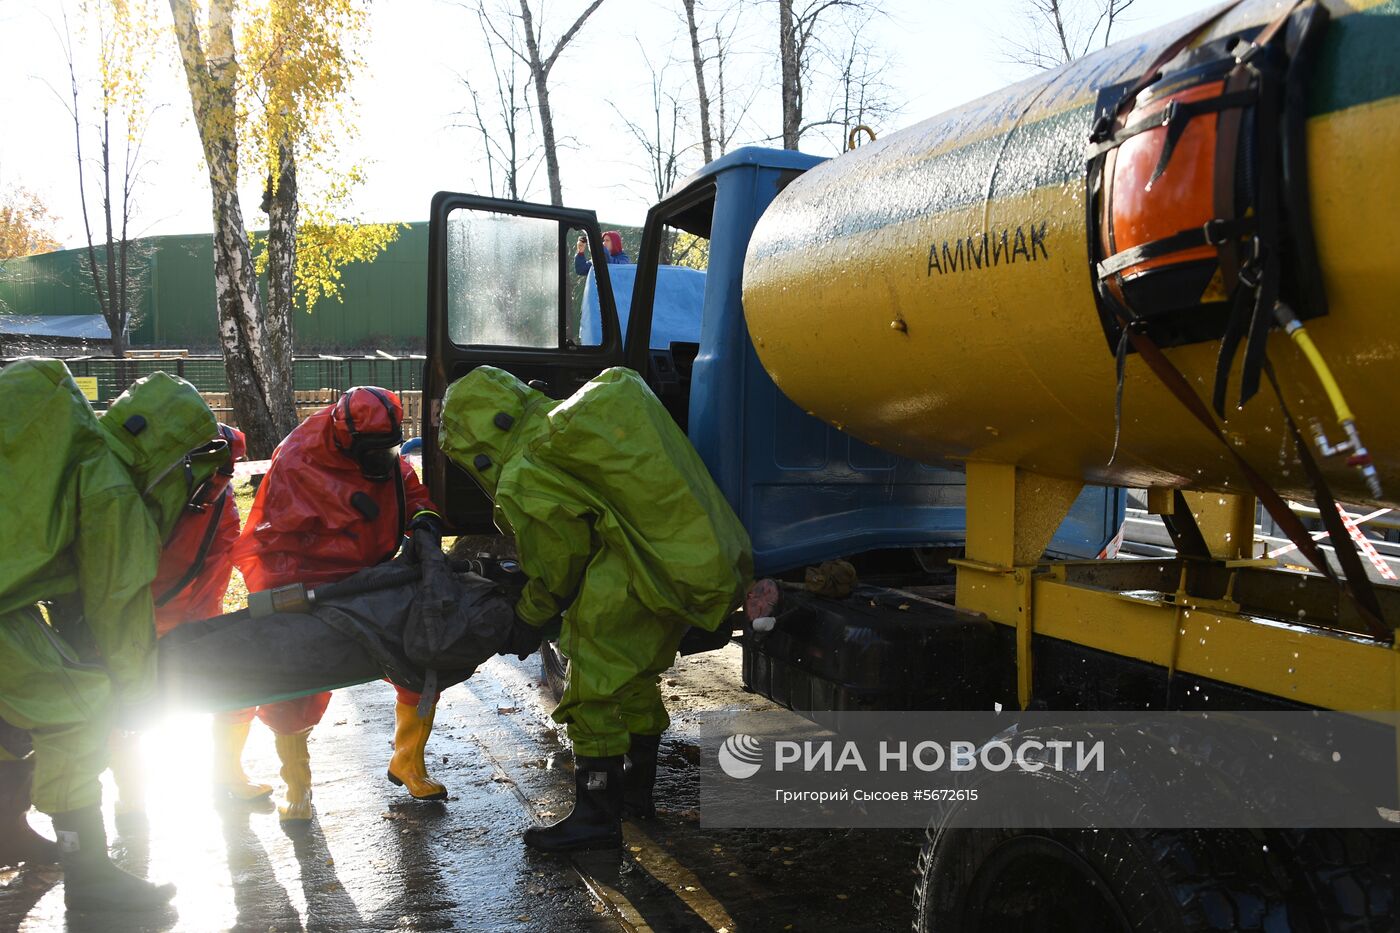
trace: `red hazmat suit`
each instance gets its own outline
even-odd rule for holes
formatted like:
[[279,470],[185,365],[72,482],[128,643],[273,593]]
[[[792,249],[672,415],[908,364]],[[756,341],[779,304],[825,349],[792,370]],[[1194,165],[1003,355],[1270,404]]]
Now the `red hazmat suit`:
[[185,622],[213,617],[222,613],[222,602],[229,583],[233,564],[232,549],[239,536],[240,522],[231,484],[234,462],[246,457],[246,441],[242,432],[228,425],[219,424],[220,435],[229,443],[231,458],[226,468],[220,469],[196,496],[198,510],[189,507],[180,517],[170,538],[163,547],[157,574],[150,587],[155,608],[155,626],[158,638]]
[[[332,583],[392,557],[401,545],[406,525],[420,511],[438,511],[409,464],[397,457],[400,481],[373,482],[365,477],[355,456],[357,438],[387,435],[399,430],[403,409],[395,393],[375,387],[353,387],[336,403],[312,415],[283,440],[275,451],[232,555],[251,592],[299,582],[311,587]],[[327,692],[260,707],[256,713],[275,733],[290,734],[314,726],[324,713],[331,694]],[[416,706],[420,696],[399,688],[399,701]]]

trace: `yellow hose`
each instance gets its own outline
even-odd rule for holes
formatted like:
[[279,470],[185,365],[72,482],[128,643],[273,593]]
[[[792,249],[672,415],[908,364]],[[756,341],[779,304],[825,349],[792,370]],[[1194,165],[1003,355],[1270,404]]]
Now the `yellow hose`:
[[1290,336],[1302,352],[1319,379],[1340,423],[1346,423],[1355,419],[1330,369],[1303,326],[1299,322],[1298,326],[1289,329]]

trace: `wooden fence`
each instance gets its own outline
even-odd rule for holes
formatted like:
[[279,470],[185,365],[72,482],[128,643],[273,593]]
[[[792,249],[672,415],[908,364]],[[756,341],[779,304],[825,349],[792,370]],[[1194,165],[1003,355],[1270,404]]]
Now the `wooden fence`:
[[[300,390],[295,392],[298,418],[303,421],[313,413],[337,401],[343,393],[337,389],[318,389],[314,390]],[[403,407],[403,434],[405,439],[421,435],[422,425],[422,391],[413,390],[397,392]],[[228,392],[206,392],[201,394],[218,420],[237,427]]]

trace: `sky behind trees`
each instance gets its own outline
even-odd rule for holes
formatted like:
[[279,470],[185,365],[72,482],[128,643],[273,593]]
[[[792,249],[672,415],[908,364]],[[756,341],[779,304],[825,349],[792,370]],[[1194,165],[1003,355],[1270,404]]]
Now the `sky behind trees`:
[[[487,191],[479,131],[468,125],[469,100],[460,76],[480,73],[487,57],[471,7],[438,0],[382,0],[372,6],[366,71],[355,82],[360,137],[345,152],[345,165],[368,159],[368,180],[356,197],[365,220],[421,220],[436,190]],[[558,63],[549,88],[557,133],[568,145],[559,153],[565,204],[593,209],[609,221],[639,223],[654,195],[645,154],[625,124],[650,119],[652,77],[646,61],[659,66],[674,58],[665,75],[679,96],[694,98],[694,79],[681,0],[605,0]],[[1007,39],[1025,28],[1026,0],[890,0],[864,34],[869,50],[886,59],[885,80],[901,112],[874,128],[882,136],[1023,78],[1033,70],[1011,62]],[[0,189],[20,185],[38,194],[59,219],[55,230],[66,247],[82,240],[71,122],[51,87],[65,94],[65,66],[55,29],[59,0],[0,0],[0,111],[6,122],[0,137]],[[146,149],[154,161],[139,199],[133,234],[146,235],[208,232],[211,228],[207,181],[173,42],[149,76],[153,118]],[[757,93],[735,144],[759,143],[780,133],[775,2],[744,4],[733,46],[732,83]],[[1116,40],[1141,32],[1210,5],[1206,0],[1136,0],[1115,33]],[[549,0],[543,11],[546,39],[567,27],[585,4],[580,0]],[[822,155],[835,154],[839,135],[835,130],[803,137],[803,149]],[[697,115],[685,138],[698,143],[680,159],[686,172],[701,164]],[[735,0],[701,0],[698,16],[709,23]],[[530,200],[548,201],[548,182],[541,168],[527,189]],[[250,181],[244,203],[258,204],[262,186]]]

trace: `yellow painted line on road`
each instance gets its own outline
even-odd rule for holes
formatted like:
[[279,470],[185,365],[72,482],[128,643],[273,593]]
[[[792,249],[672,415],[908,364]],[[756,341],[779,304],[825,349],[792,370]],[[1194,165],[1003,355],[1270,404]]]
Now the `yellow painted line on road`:
[[[623,828],[625,852],[638,866],[667,888],[715,933],[736,933],[736,924],[725,908],[704,886],[696,875],[663,849],[635,821],[626,821]],[[631,933],[652,933],[653,927],[625,895],[596,876],[577,857],[569,856],[570,866],[589,892],[619,924]],[[505,768],[480,733],[473,733],[471,739],[491,763],[498,782],[507,784],[515,797],[534,823],[544,825],[535,805],[521,790],[518,783]],[[467,684],[465,690],[481,708],[490,708]]]
[[636,863],[654,878],[662,883],[717,933],[734,933],[736,924],[723,905],[706,890],[697,876],[654,842],[638,823],[630,821],[624,824],[624,838],[629,854]]
[[653,933],[653,929],[624,895],[592,876],[576,862],[571,859],[571,867],[594,898],[612,915],[613,919],[631,933]]

